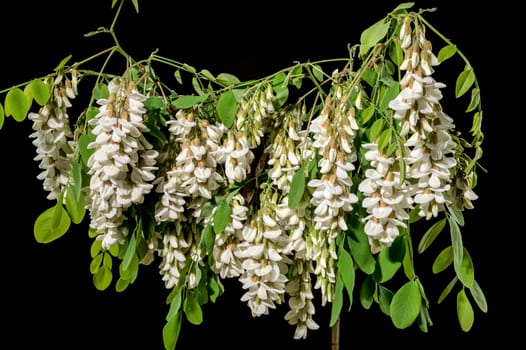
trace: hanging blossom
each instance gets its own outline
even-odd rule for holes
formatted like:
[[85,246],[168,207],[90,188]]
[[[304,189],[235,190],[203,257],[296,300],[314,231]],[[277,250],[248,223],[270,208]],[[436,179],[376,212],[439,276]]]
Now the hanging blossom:
[[277,304],[281,304],[284,299],[285,287],[287,280],[288,265],[291,261],[282,250],[287,246],[288,240],[285,232],[280,226],[277,220],[276,214],[271,208],[271,203],[276,202],[275,194],[266,182],[260,196],[261,206],[244,227],[242,233],[243,240],[238,246],[239,250],[237,255],[242,261],[243,273],[238,278],[246,292],[241,296],[241,301],[247,302],[253,317],[267,315],[270,309],[275,309]]
[[401,81],[401,91],[397,97],[389,103],[389,107],[395,111],[394,118],[400,121],[402,137],[407,136],[405,144],[409,151],[406,161],[409,166],[407,176],[417,182],[413,196],[414,202],[419,205],[419,215],[428,219],[435,217],[442,211],[447,202],[446,193],[450,190],[452,178],[452,169],[457,163],[454,156],[456,144],[452,137],[452,131],[454,127],[453,120],[443,112],[440,102],[442,95],[440,89],[446,85],[435,81],[432,75],[434,71],[433,67],[439,63],[432,51],[431,42],[425,38],[425,27],[416,22],[412,23],[408,16],[403,23],[400,34],[400,39],[405,58],[400,66],[400,70],[405,70],[405,74]]
[[156,192],[161,194],[159,201],[155,205],[155,217],[157,224],[167,223],[163,227],[163,244],[159,254],[162,258],[160,272],[167,288],[171,288],[178,283],[183,268],[188,258],[195,260],[186,276],[187,288],[196,288],[198,281],[198,269],[204,254],[203,249],[200,244],[200,233],[194,227],[192,223],[180,224],[186,221],[198,222],[202,220],[201,209],[206,201],[210,201],[219,187],[223,184],[224,178],[217,170],[217,149],[226,128],[221,124],[212,125],[206,120],[198,117],[193,110],[179,110],[174,119],[167,121],[170,136],[168,145],[162,155],[164,161],[165,175],[156,179]]
[[353,142],[358,126],[354,117],[355,110],[348,102],[348,98],[351,93],[349,87],[339,84],[334,87],[334,93],[327,96],[321,113],[311,122],[310,131],[313,135],[313,146],[321,158],[318,163],[319,172],[322,178],[310,180],[307,185],[313,189],[312,197],[310,202],[314,209],[314,215],[312,219],[314,226],[310,228],[309,237],[312,243],[308,257],[316,261],[315,272],[317,280],[314,288],[321,289],[322,295],[322,305],[332,301],[336,279],[335,264],[337,257],[335,240],[341,232],[348,229],[345,218],[345,214],[353,210],[353,205],[358,199],[351,189],[353,183],[350,174],[355,168],[353,163],[357,158],[356,152],[353,146]]
[[399,168],[400,163],[398,157],[392,156],[387,156],[384,151],[379,151],[377,143],[368,143],[361,146],[367,150],[365,154],[365,159],[369,161],[370,168],[365,171],[365,178],[359,185],[359,191],[363,193],[364,197],[362,205],[367,211],[369,215],[362,219],[365,223],[364,230],[368,237],[370,248],[372,253],[377,253],[386,247],[390,247],[399,234],[399,227],[407,228],[406,221],[409,217],[407,210],[412,207],[412,192],[411,187],[406,181],[402,181]]
[[102,249],[109,249],[116,244],[122,244],[128,234],[126,211],[132,204],[140,204],[153,187],[152,182],[155,178],[156,160],[158,153],[146,139],[144,133],[150,132],[144,123],[144,116],[146,112],[143,102],[147,97],[138,91],[135,84],[122,78],[115,78],[108,83],[109,97],[97,100],[100,106],[98,114],[88,122],[96,139],[87,146],[94,151],[87,162],[90,179],[88,201],[87,205],[91,216],[90,227],[99,233],[97,239],[102,240]]
[[240,243],[243,239],[243,229],[247,220],[249,208],[245,204],[245,198],[239,193],[234,195],[230,204],[231,208],[230,221],[223,231],[215,236],[215,241],[212,252],[213,256],[213,265],[211,265],[212,271],[220,275],[221,278],[228,278],[239,277],[244,271],[242,264],[242,254],[239,247]]
[[[170,289],[174,287],[179,283],[181,278],[185,279],[185,285],[188,289],[192,289],[196,288],[199,282],[199,269],[203,264],[202,260],[204,255],[200,240],[201,240],[200,232],[198,232],[195,225],[191,225],[185,222],[178,221],[163,227],[162,242],[162,248],[157,252],[161,258],[159,268],[159,272],[165,285],[165,288]],[[189,258],[192,262],[189,269],[185,275],[181,275]]]
[[302,201],[292,210],[288,205],[288,198],[291,187],[292,178],[300,169],[300,165],[312,158],[312,153],[308,131],[302,128],[302,123],[305,113],[303,106],[298,106],[284,112],[277,118],[274,127],[277,131],[272,143],[264,150],[270,155],[267,163],[270,167],[269,174],[272,186],[278,190],[280,199],[276,198],[276,202],[270,204],[271,210],[275,213],[278,224],[287,234],[288,243],[281,252],[290,256],[289,279],[284,290],[289,295],[288,304],[290,309],[285,316],[289,324],[296,326],[294,337],[296,339],[306,338],[308,330],[315,330],[320,327],[313,319],[315,312],[311,275],[314,271],[312,262],[307,256],[307,247],[304,236],[307,218],[308,201]]
[[231,184],[245,180],[252,170],[252,163],[255,157],[252,150],[260,145],[263,137],[268,127],[268,123],[275,111],[272,102],[274,96],[271,84],[266,84],[263,86],[257,86],[254,90],[250,90],[239,102],[239,107],[236,114],[236,122],[232,128],[228,130],[227,136],[221,146],[217,149],[216,154],[217,161],[225,166],[225,175],[229,183]]
[[41,107],[38,113],[29,112],[28,117],[33,123],[32,128],[34,132],[29,135],[33,140],[37,155],[34,160],[39,161],[39,167],[43,171],[36,177],[43,182],[43,189],[48,192],[47,199],[52,200],[57,199],[72,182],[72,170],[73,158],[78,144],[73,138],[68,114],[68,110],[72,105],[70,100],[74,99],[77,95],[78,73],[74,70],[71,74],[71,79],[63,73],[59,72],[53,84],[51,97],[45,105]]

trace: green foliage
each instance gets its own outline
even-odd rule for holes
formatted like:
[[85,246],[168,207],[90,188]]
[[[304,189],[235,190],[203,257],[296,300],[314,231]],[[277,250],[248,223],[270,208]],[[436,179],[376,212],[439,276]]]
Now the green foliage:
[[422,299],[417,281],[412,280],[405,283],[393,296],[390,306],[390,314],[394,325],[398,328],[407,328],[416,320],[421,311]]
[[36,218],[34,225],[34,236],[37,242],[42,243],[49,243],[54,241],[64,235],[68,231],[71,221],[69,215],[61,204],[58,201],[55,206],[47,209]]

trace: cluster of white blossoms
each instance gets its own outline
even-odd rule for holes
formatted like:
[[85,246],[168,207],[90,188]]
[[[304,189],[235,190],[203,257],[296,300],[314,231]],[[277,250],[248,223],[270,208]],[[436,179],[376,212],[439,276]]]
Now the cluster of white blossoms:
[[310,180],[307,185],[314,190],[310,201],[314,209],[312,221],[314,226],[309,233],[312,245],[309,252],[309,258],[316,262],[314,272],[317,277],[315,288],[321,288],[322,296],[322,305],[332,301],[336,276],[335,263],[338,259],[335,240],[340,233],[347,230],[346,213],[351,212],[358,198],[352,191],[353,183],[351,173],[355,168],[354,163],[357,158],[353,143],[358,127],[355,117],[355,108],[349,104],[350,84],[337,84],[334,89],[334,93],[327,96],[321,113],[315,118],[311,122],[309,131],[313,134],[313,141],[312,145],[320,157],[318,164],[319,172],[322,178]]
[[143,134],[150,131],[144,124],[144,116],[146,112],[143,102],[147,97],[138,91],[136,85],[122,78],[115,78],[108,83],[109,97],[96,100],[100,107],[98,114],[88,122],[96,139],[89,144],[87,148],[95,150],[87,161],[88,171],[90,178],[87,206],[91,217],[90,227],[96,231],[104,249],[108,249],[117,244],[122,244],[128,233],[128,226],[124,224],[127,219],[126,211],[131,205],[143,203],[145,194],[150,192],[153,186],[152,182],[155,178],[157,152]]
[[30,135],[36,148],[37,156],[33,159],[39,162],[39,167],[43,171],[36,177],[43,182],[43,187],[48,193],[47,198],[53,200],[58,198],[72,181],[72,166],[77,144],[73,137],[68,110],[72,105],[70,100],[74,99],[77,95],[78,73],[74,70],[71,74],[71,79],[61,71],[53,82],[52,93],[48,101],[37,113],[32,112],[27,115],[33,123],[32,127],[34,131]]
[[293,209],[289,207],[288,197],[293,177],[300,170],[300,166],[312,158],[313,154],[310,140],[307,130],[302,127],[305,114],[304,106],[297,106],[279,116],[280,125],[275,125],[276,133],[274,140],[267,149],[270,156],[267,163],[270,167],[269,176],[272,185],[279,192],[280,196],[274,196],[271,208],[275,213],[279,224],[286,233],[287,243],[282,253],[290,256],[288,280],[284,290],[289,296],[288,302],[289,310],[285,316],[289,324],[296,326],[294,337],[296,339],[306,338],[308,330],[316,330],[320,326],[312,319],[315,312],[312,278],[314,271],[312,257],[308,252],[309,237],[306,236],[308,218],[308,201],[302,201]]
[[195,288],[197,284],[197,263],[202,259],[203,251],[199,244],[200,239],[199,232],[190,229],[180,222],[189,221],[192,216],[196,221],[201,219],[201,210],[204,204],[212,199],[217,189],[224,184],[224,177],[217,171],[218,159],[220,144],[226,129],[222,123],[211,124],[206,120],[199,117],[191,110],[178,110],[174,119],[167,121],[170,136],[166,149],[160,156],[160,160],[163,164],[164,175],[157,178],[156,182],[156,192],[160,193],[160,198],[155,205],[155,219],[158,224],[167,223],[163,227],[163,246],[159,254],[162,258],[160,272],[167,287],[170,288],[177,284],[181,275],[180,271],[184,266],[188,258],[192,258],[196,263],[186,276],[190,288]]
[[[362,205],[367,211],[369,215],[363,219],[370,244],[373,253],[390,246],[399,234],[399,227],[405,227],[408,216],[407,211],[417,205],[419,209],[418,214],[427,219],[435,217],[444,209],[446,204],[452,204],[461,209],[465,207],[472,208],[471,200],[477,199],[476,195],[471,189],[456,158],[457,144],[454,139],[453,131],[455,127],[452,119],[443,110],[440,103],[442,96],[441,90],[445,85],[434,80],[432,76],[434,71],[433,67],[440,63],[433,53],[430,41],[426,39],[424,26],[412,21],[411,17],[406,17],[402,24],[399,38],[404,54],[404,59],[399,68],[405,72],[400,82],[401,91],[389,104],[395,120],[399,121],[400,133],[404,150],[398,150],[392,155],[387,155],[386,150],[380,151],[376,142],[361,145],[368,150],[365,155],[370,167],[365,173],[365,178],[360,184],[359,189],[364,195]],[[401,178],[400,166],[404,166],[405,178]]]
[[372,253],[377,253],[385,247],[389,247],[399,235],[399,227],[406,227],[406,221],[409,217],[406,209],[411,208],[413,202],[411,187],[407,181],[402,181],[399,166],[399,160],[393,156],[388,156],[383,152],[379,151],[377,143],[371,143],[361,145],[367,150],[365,154],[365,159],[369,161],[370,167],[365,173],[365,178],[359,185],[359,191],[363,193],[364,197],[361,205],[366,209],[369,215],[362,219],[365,223],[364,230],[368,237],[369,244]]
[[405,74],[401,81],[401,93],[388,105],[395,111],[394,118],[400,121],[401,125],[400,137],[408,136],[405,145],[409,150],[409,154],[406,158],[408,166],[407,176],[417,182],[413,194],[414,202],[419,205],[419,215],[428,219],[437,216],[439,212],[444,210],[447,193],[451,189],[452,170],[457,164],[455,153],[457,144],[452,137],[452,131],[455,127],[451,118],[443,112],[440,102],[442,95],[440,89],[446,85],[435,81],[432,75],[434,71],[433,66],[440,64],[432,51],[432,46],[425,36],[425,27],[407,17],[403,22],[400,35],[404,57],[400,69],[405,70]]

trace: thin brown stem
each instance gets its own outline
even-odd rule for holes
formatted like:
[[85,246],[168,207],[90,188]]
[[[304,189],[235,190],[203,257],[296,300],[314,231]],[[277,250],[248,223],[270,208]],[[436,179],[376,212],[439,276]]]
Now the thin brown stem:
[[338,318],[335,324],[332,326],[331,331],[331,350],[339,350],[340,340],[340,319]]

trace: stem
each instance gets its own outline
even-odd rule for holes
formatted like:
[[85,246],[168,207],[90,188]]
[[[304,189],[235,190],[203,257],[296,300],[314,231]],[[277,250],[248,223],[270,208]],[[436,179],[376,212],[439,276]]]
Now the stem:
[[332,326],[331,331],[331,350],[339,350],[340,340],[340,319],[338,318],[335,324]]

